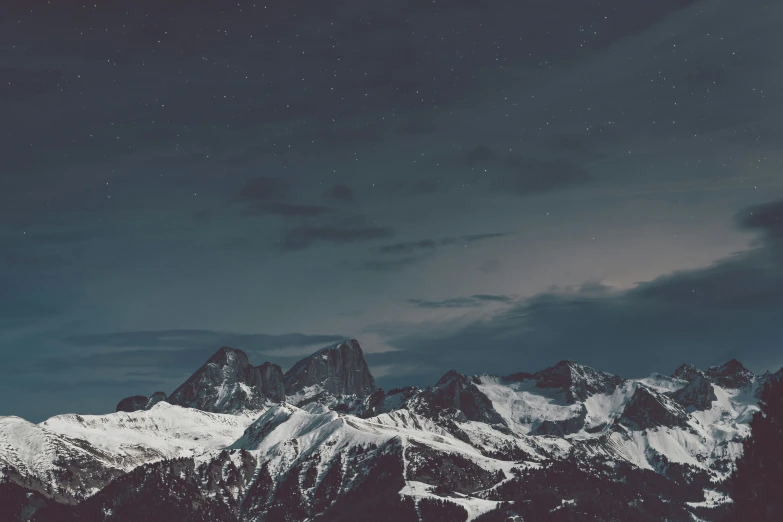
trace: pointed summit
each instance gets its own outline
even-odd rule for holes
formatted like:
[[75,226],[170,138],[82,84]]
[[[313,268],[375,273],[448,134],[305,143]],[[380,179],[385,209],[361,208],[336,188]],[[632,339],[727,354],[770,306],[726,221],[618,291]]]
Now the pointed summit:
[[623,383],[623,379],[614,375],[596,370],[587,366],[582,365],[570,360],[564,360],[551,367],[545,369],[533,375],[532,378],[538,380],[537,387],[542,388],[559,388],[566,391],[566,399],[572,403],[586,400],[589,396],[600,393],[611,393],[615,388]]
[[709,379],[702,374],[695,377],[684,387],[670,394],[671,397],[679,404],[693,411],[703,411],[712,408],[712,402],[718,400],[713,387]]
[[672,377],[690,382],[696,378],[702,376],[704,376],[704,372],[698,369],[694,365],[687,363],[680,366],[676,369],[672,375]]
[[495,409],[491,401],[476,385],[481,383],[480,377],[467,376],[454,370],[450,370],[440,378],[434,387],[425,391],[420,406],[427,405],[430,414],[452,408],[461,412],[467,420],[478,421],[496,425],[507,425],[502,417]]
[[754,378],[754,374],[747,369],[737,359],[732,359],[722,365],[718,366],[713,366],[706,371],[706,375],[710,378],[717,384],[722,387],[736,389],[745,387],[751,384]]
[[279,392],[282,387],[282,372],[279,366],[270,364],[257,368],[251,365],[246,354],[240,350],[223,346],[215,354],[169,397],[168,402],[185,407],[190,407],[206,411],[222,413],[232,413],[246,409],[261,409],[269,400],[278,401],[285,399]]
[[637,388],[625,407],[617,422],[633,430],[645,430],[662,426],[669,427],[687,427],[688,416],[684,409],[672,399],[643,385]]
[[357,340],[348,338],[347,340],[328,346],[297,362],[284,376],[285,394],[292,397],[295,404],[304,404],[325,395],[334,397],[349,396],[362,399],[373,393],[376,389],[375,382],[364,359],[362,350]]

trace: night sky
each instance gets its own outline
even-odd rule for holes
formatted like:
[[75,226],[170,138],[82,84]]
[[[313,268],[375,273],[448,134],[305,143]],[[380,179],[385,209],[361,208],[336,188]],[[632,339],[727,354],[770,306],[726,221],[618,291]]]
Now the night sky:
[[670,372],[683,361],[706,367],[736,357],[753,371],[776,370],[783,364],[783,2],[769,0],[421,0],[127,1],[96,2],[24,0],[0,5],[0,412],[38,420],[61,412],[108,413],[123,396],[173,390],[222,344],[245,350],[255,365],[270,359],[286,369],[302,356],[343,337],[359,338],[379,386],[430,385],[451,367],[466,373],[534,371],[567,358],[627,377]]

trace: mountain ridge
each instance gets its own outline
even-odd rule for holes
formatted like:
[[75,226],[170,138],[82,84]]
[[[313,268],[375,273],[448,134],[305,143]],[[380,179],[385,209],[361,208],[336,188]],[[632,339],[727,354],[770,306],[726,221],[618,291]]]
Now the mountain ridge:
[[[191,496],[192,518],[201,512],[218,520],[332,520],[370,502],[388,506],[378,516],[396,514],[398,520],[437,520],[455,512],[461,520],[480,519],[506,508],[520,517],[529,513],[508,503],[516,494],[502,484],[523,484],[534,474],[539,482],[554,481],[561,490],[579,492],[574,480],[583,473],[599,474],[610,484],[648,482],[645,491],[622,486],[625,495],[669,499],[670,520],[716,520],[729,501],[722,485],[732,468],[756,405],[756,393],[767,379],[783,377],[783,371],[755,375],[735,360],[702,371],[690,365],[679,366],[670,377],[656,374],[644,379],[626,379],[567,360],[534,373],[464,375],[451,369],[427,388],[407,387],[384,391],[376,386],[357,339],[345,339],[305,357],[285,373],[271,361],[253,367],[244,351],[223,346],[168,397],[163,392],[121,400],[116,413],[101,415],[58,415],[36,425],[17,418],[0,418],[0,488],[23,488],[7,492],[43,521],[54,512],[58,521],[89,512],[97,520],[122,520],[117,513],[130,513],[143,496],[158,509],[172,509],[171,500],[154,493],[160,486]],[[680,498],[670,488],[689,492]]]

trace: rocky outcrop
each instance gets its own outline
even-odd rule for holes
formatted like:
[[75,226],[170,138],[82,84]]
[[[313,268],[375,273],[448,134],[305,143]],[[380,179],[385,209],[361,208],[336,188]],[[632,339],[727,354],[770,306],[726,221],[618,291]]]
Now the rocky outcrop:
[[285,401],[285,389],[283,381],[283,375],[281,367],[275,364],[269,362],[265,362],[260,366],[256,368],[260,374],[260,379],[261,393],[266,397],[276,402],[281,402]]
[[684,363],[676,369],[672,375],[672,377],[689,382],[700,376],[704,376],[704,373],[693,365],[688,363]]
[[556,388],[563,389],[566,393],[566,400],[571,403],[583,401],[592,395],[600,393],[611,393],[624,382],[622,378],[581,365],[569,360],[564,360],[551,367],[532,375],[532,378],[538,381],[536,386],[540,388]]
[[137,411],[144,410],[149,400],[146,396],[137,395],[135,396],[127,397],[123,399],[117,404],[116,408],[116,412],[133,412]]
[[587,408],[582,404],[579,413],[575,416],[560,420],[544,420],[534,429],[534,433],[538,435],[548,435],[562,437],[578,432],[584,427],[587,414]]
[[271,364],[255,367],[250,364],[244,351],[223,346],[200,368],[168,398],[168,402],[179,406],[196,408],[205,411],[221,413],[233,413],[248,409],[261,409],[270,401],[279,401],[283,398],[280,393],[282,382],[282,372],[279,366]]
[[166,393],[161,391],[155,391],[149,399],[144,409],[150,409],[156,404],[160,402],[166,402],[168,399]]
[[715,383],[725,388],[736,389],[747,387],[754,381],[754,374],[747,369],[737,359],[733,359],[722,365],[709,368],[705,373]]
[[465,420],[478,421],[490,424],[506,425],[505,421],[495,409],[487,396],[479,390],[475,383],[480,383],[479,377],[469,377],[452,370],[441,377],[434,387],[423,391],[413,402],[414,410],[432,418],[438,418],[441,412],[447,412],[452,409],[463,414]]
[[625,407],[617,422],[622,425],[633,430],[644,430],[659,427],[687,427],[688,414],[680,406],[668,397],[645,386],[639,386]]
[[333,397],[352,396],[363,400],[377,390],[375,382],[364,359],[363,352],[358,342],[353,338],[322,349],[296,363],[283,377],[285,396],[294,397],[294,402],[299,403],[308,400],[310,396],[327,394]]
[[712,402],[718,399],[717,398],[712,384],[708,379],[703,376],[697,376],[684,387],[670,394],[671,397],[680,405],[693,411],[702,411],[712,408]]

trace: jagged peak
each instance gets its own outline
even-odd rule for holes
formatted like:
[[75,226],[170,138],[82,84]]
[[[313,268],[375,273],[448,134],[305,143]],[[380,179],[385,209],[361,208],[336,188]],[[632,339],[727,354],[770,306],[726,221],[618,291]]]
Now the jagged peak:
[[674,370],[672,377],[687,381],[690,381],[699,376],[703,376],[704,373],[693,365],[689,363],[684,363]]
[[374,379],[367,365],[359,342],[352,337],[339,342],[329,345],[302,359],[292,366],[284,375],[285,390],[287,395],[297,395],[297,401],[309,400],[311,393],[306,390],[309,388],[317,388],[326,393],[333,396],[349,396],[366,397],[376,390]]
[[221,346],[207,361],[207,363],[216,363],[225,364],[234,359],[235,358],[239,360],[240,364],[246,365],[250,365],[248,357],[246,353],[240,349],[233,348],[228,346]]
[[721,386],[728,388],[741,388],[750,385],[756,376],[736,359],[732,359],[721,365],[711,367],[706,371],[706,375]]
[[566,391],[567,401],[574,402],[583,400],[596,393],[609,393],[624,381],[622,378],[575,362],[571,360],[563,360],[552,366],[533,374],[532,378],[538,380],[537,386],[541,388],[560,388]]
[[340,341],[324,347],[320,349],[313,353],[310,357],[326,352],[333,351],[338,349],[355,351],[362,355],[364,354],[359,343],[355,338],[347,338]]
[[440,387],[448,384],[453,381],[463,383],[467,382],[468,378],[466,375],[462,374],[455,370],[451,369],[442,376],[437,382],[435,386]]
[[736,359],[732,359],[721,365],[710,367],[707,371],[708,374],[713,375],[734,375],[746,372],[750,372],[741,362]]
[[642,430],[663,426],[670,427],[684,427],[687,422],[687,414],[681,405],[668,396],[658,392],[643,384],[638,383],[633,394],[626,404],[617,422],[631,429]]

